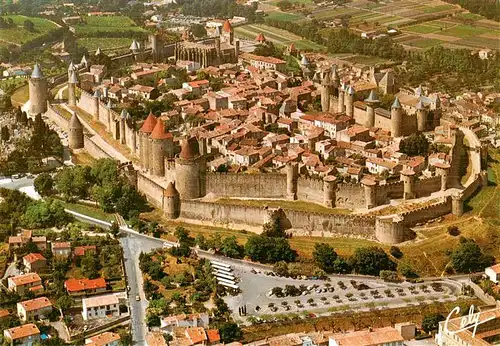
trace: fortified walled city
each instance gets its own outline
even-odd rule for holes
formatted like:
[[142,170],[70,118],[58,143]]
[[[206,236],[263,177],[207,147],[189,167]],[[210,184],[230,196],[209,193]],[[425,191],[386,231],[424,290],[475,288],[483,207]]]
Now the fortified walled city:
[[481,0],[482,5],[459,0],[391,1],[339,0],[249,0],[87,1],[23,0],[0,4],[0,272],[0,345],[177,346],[207,345],[232,346],[475,346],[500,345],[500,38],[498,5]]

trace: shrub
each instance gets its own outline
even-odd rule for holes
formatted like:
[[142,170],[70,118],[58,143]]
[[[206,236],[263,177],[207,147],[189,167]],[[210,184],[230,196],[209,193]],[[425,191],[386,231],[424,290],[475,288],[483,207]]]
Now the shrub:
[[459,236],[461,232],[460,231],[458,227],[454,225],[450,226],[448,226],[447,231],[449,235],[454,236]]

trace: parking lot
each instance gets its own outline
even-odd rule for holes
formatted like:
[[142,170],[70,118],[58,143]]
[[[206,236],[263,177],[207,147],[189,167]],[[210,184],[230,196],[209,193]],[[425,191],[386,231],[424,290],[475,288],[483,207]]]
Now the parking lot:
[[[288,314],[298,314],[308,312],[319,314],[329,313],[337,311],[358,310],[377,308],[407,306],[436,301],[456,300],[460,292],[460,284],[446,280],[434,282],[419,283],[413,284],[408,282],[396,283],[385,282],[379,279],[358,278],[351,276],[331,276],[329,281],[321,280],[306,280],[272,276],[265,272],[257,272],[241,267],[233,267],[233,272],[237,279],[242,292],[236,296],[226,296],[225,301],[233,312],[236,319],[244,320],[249,316],[259,317],[271,315]],[[238,315],[239,308],[246,305],[246,318]]]

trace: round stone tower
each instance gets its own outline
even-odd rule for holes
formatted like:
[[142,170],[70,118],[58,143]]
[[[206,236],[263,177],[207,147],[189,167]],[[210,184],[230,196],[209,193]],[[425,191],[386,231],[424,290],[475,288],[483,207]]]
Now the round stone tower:
[[414,197],[414,180],[415,172],[411,170],[405,170],[407,169],[400,171],[400,180],[403,181],[404,186],[404,190],[403,197],[405,200],[408,199],[413,199]]
[[377,184],[374,180],[368,179],[364,179],[360,182],[364,188],[365,200],[365,205],[367,209],[369,209],[373,208],[377,205],[376,200],[376,188]]
[[181,146],[181,151],[176,160],[175,169],[176,185],[181,199],[192,199],[202,197],[202,187],[203,185],[201,181],[204,168],[203,158],[199,153],[198,142],[194,137],[184,140]]
[[345,109],[346,115],[347,115],[351,117],[354,115],[354,97],[355,91],[353,87],[351,86],[349,86],[346,92],[345,98],[346,106],[346,111]]
[[440,176],[441,178],[441,191],[445,191],[447,189],[448,175],[448,171],[450,167],[449,163],[444,163],[438,162],[433,165],[436,167],[436,174]]
[[48,84],[46,79],[43,74],[39,65],[35,64],[31,77],[29,81],[29,89],[30,111],[31,114],[41,114],[47,112],[48,88]]
[[92,117],[93,121],[98,122],[99,120],[99,108],[101,93],[99,90],[100,89],[96,89],[92,97],[92,106],[93,110]]
[[76,86],[78,83],[75,70],[74,72],[73,70],[70,74],[68,81],[68,105],[74,107],[76,106]]
[[337,186],[336,181],[336,177],[334,176],[327,176],[323,179],[324,201],[324,205],[327,207],[331,208],[335,208],[336,204],[336,188]]
[[345,111],[345,95],[344,90],[345,92],[345,86],[342,84],[341,84],[338,89],[338,110],[336,110],[340,113],[346,112]]
[[402,117],[403,113],[402,112],[402,108],[398,98],[396,97],[391,107],[391,133],[394,138],[403,136],[402,135]]
[[287,187],[287,194],[286,198],[289,200],[296,200],[297,198],[297,189],[298,169],[298,165],[295,163],[290,163],[286,165]]
[[140,130],[139,129],[140,135],[140,160],[142,167],[146,170],[150,168],[150,160],[151,150],[150,135],[154,129],[157,123],[156,117],[151,113],[150,113],[144,122]]
[[179,193],[175,187],[174,183],[170,182],[167,187],[164,191],[163,196],[163,210],[166,217],[170,219],[174,219],[179,217],[180,213],[180,197]]
[[162,120],[158,120],[150,136],[151,152],[150,159],[151,157],[150,165],[152,174],[159,176],[165,176],[165,163],[166,145],[168,140],[172,141],[172,134],[165,132],[164,124]]
[[331,89],[332,85],[329,71],[325,71],[324,75],[321,82],[321,103],[322,111],[324,112],[328,112],[330,107],[330,103]]
[[84,142],[83,127],[75,111],[73,113],[70,120],[69,125],[68,144],[70,149],[80,149],[84,147]]
[[375,108],[380,101],[379,100],[374,90],[371,90],[369,95],[367,99],[365,99],[365,102],[367,106],[366,115],[366,120],[364,126],[370,128],[375,126]]
[[423,132],[426,130],[427,126],[427,110],[421,99],[420,98],[415,107],[417,112],[417,127],[418,131]]

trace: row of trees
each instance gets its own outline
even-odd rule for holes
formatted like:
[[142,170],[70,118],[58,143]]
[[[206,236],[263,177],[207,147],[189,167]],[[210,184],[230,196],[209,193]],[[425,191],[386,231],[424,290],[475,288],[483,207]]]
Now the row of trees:
[[232,0],[197,0],[191,1],[181,0],[177,2],[180,6],[183,14],[204,17],[227,18],[231,18],[235,16],[245,17],[250,22],[254,22],[256,18],[257,3],[251,6],[242,5]]

